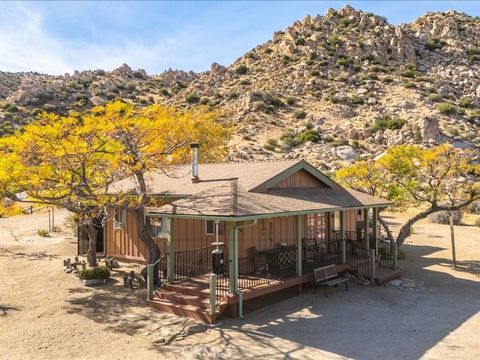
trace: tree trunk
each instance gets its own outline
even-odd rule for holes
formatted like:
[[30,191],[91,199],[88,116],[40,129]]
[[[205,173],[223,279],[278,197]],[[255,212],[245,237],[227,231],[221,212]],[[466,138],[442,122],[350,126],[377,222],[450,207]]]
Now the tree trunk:
[[451,211],[449,213],[449,218],[451,237],[452,255],[452,261],[453,267],[455,270],[456,266],[456,256],[455,241],[454,230],[453,215]]
[[158,261],[160,257],[160,249],[150,235],[148,231],[148,228],[145,223],[144,210],[143,206],[140,208],[135,209],[135,214],[138,226],[138,235],[140,239],[145,245],[149,251],[149,255],[148,264],[155,264],[153,273],[154,275],[153,282],[155,286],[160,286],[159,269],[159,265]]
[[397,237],[396,242],[398,248],[400,248],[403,244],[405,240],[409,237],[411,233],[411,229],[414,224],[420,220],[425,218],[429,215],[438,211],[440,210],[434,206],[430,206],[429,208],[421,212],[408,220],[401,228]]
[[380,216],[378,216],[378,220],[382,226],[386,233],[389,240],[392,246],[395,242],[393,235],[386,221]]
[[86,225],[86,229],[89,240],[89,245],[87,253],[87,262],[89,267],[93,267],[95,266],[97,262],[96,257],[97,235],[98,231],[97,227],[94,225],[92,220],[89,220],[87,224]]

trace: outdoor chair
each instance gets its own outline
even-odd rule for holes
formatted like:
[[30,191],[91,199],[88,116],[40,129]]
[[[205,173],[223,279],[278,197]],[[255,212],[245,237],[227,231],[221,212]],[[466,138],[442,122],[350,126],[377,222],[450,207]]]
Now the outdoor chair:
[[315,278],[316,288],[314,293],[316,293],[319,286],[323,286],[325,297],[328,297],[326,287],[336,287],[340,284],[344,283],[347,291],[348,291],[348,278],[340,277],[337,272],[335,265],[330,265],[314,269],[314,274]]
[[252,247],[251,249],[250,247],[250,255],[254,267],[254,271],[255,275],[259,276],[263,275],[264,276],[269,277],[269,270],[268,259],[266,254],[259,253],[256,247]]

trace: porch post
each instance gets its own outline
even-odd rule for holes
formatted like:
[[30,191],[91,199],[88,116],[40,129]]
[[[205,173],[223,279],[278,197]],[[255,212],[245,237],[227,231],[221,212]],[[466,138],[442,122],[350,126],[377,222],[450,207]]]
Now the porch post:
[[173,231],[174,219],[168,217],[167,224],[167,277],[167,281],[169,282],[173,282],[174,280],[174,269],[175,263],[174,265],[175,260],[174,253],[174,240]]
[[375,252],[372,248],[372,250],[369,250],[370,262],[370,285],[375,285],[376,268],[375,257]]
[[303,253],[302,242],[302,233],[303,219],[303,215],[297,215],[297,267],[297,275],[300,276],[302,275],[302,261],[303,256],[302,251]]
[[378,255],[378,242],[377,235],[378,225],[377,227],[378,221],[378,210],[377,208],[373,208],[372,210],[373,220],[373,234],[375,241],[375,254]]
[[344,218],[345,214],[343,210],[342,209],[339,213],[340,230],[341,250],[341,260],[342,264],[346,264],[346,252],[345,233],[345,220]]
[[369,232],[368,213],[368,208],[364,209],[363,208],[363,212],[364,230],[364,239],[366,243],[366,249],[368,250],[370,249],[369,238]]
[[238,293],[238,257],[237,253],[238,249],[236,238],[236,224],[234,223],[229,226],[229,283],[230,291],[234,294]]

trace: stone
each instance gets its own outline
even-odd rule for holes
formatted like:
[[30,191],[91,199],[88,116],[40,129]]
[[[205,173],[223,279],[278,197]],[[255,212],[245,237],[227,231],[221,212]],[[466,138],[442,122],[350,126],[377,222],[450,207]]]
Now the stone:
[[439,123],[438,119],[433,117],[426,117],[422,119],[421,119],[418,124],[422,138],[427,141],[429,140],[433,140],[435,141],[439,138],[440,134],[440,130]]
[[402,287],[409,288],[414,288],[416,287],[416,283],[412,281],[406,281],[402,283]]
[[161,344],[166,342],[166,339],[163,337],[159,337],[155,338],[152,342],[156,344]]
[[377,104],[377,99],[373,97],[369,97],[371,98],[368,98],[367,103],[369,105],[373,105]]
[[120,266],[119,262],[116,260],[112,260],[111,262],[111,266],[114,268],[119,268]]
[[343,145],[345,146],[341,146],[337,147],[335,151],[337,156],[342,159],[348,161],[355,161],[358,157],[358,152],[352,147],[348,145]]
[[185,328],[185,333],[188,335],[203,332],[207,329],[206,328],[203,324],[192,324],[194,325],[190,325]]
[[388,284],[396,287],[400,286],[402,284],[402,280],[398,279],[395,279],[390,281],[389,280]]

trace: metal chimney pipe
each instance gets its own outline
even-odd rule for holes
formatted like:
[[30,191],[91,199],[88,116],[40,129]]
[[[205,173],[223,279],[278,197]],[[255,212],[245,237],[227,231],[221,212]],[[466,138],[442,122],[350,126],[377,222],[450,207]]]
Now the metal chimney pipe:
[[192,154],[192,175],[191,182],[193,183],[197,183],[201,180],[199,180],[198,169],[199,144],[197,143],[191,143],[190,146]]

